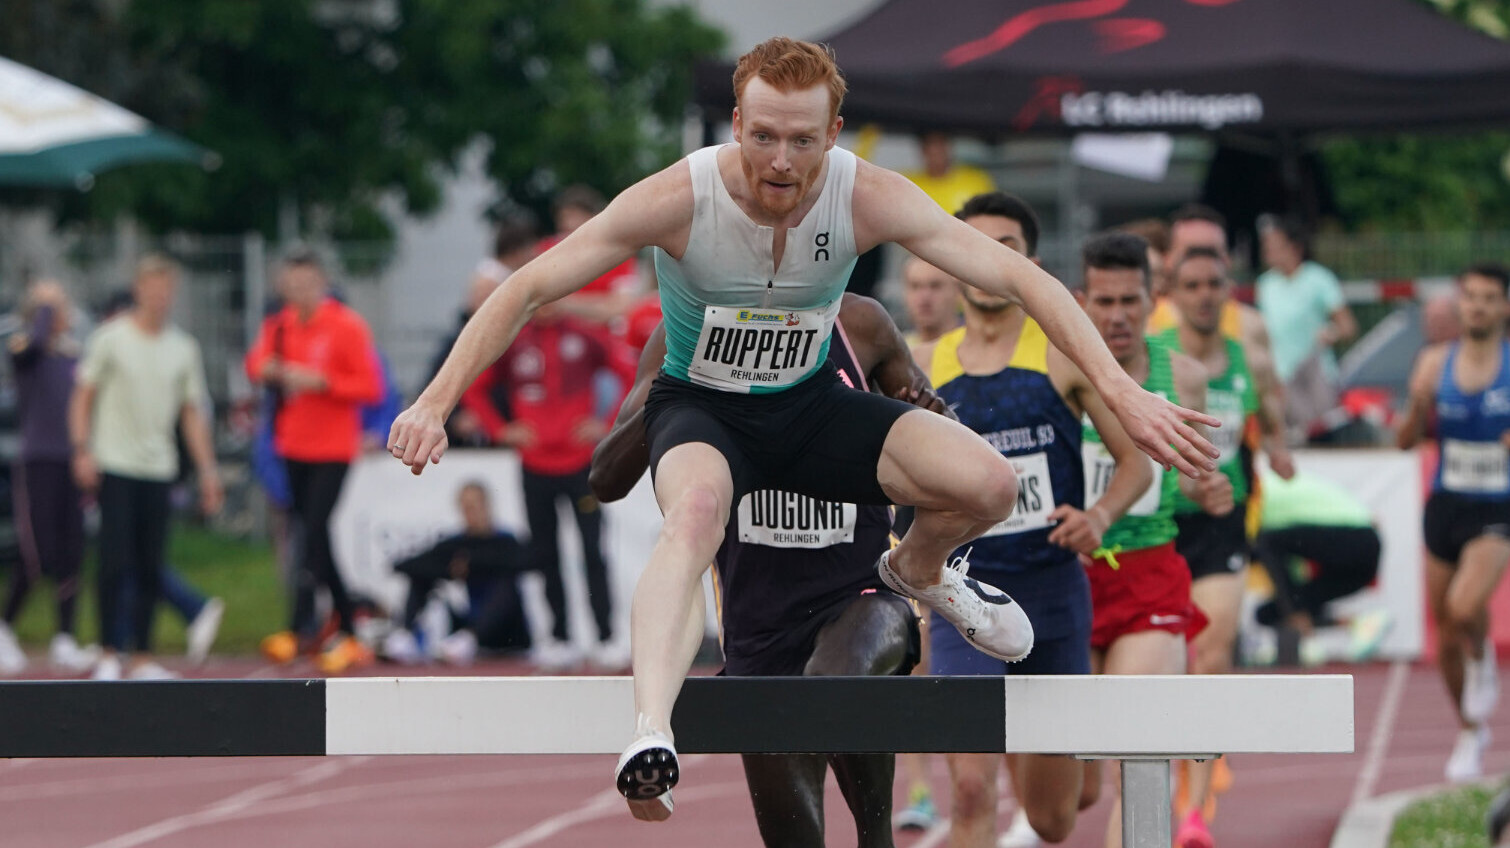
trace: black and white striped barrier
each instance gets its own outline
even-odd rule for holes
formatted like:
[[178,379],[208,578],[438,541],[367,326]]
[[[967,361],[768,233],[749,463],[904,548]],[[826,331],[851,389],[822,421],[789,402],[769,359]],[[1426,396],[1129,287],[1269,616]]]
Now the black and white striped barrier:
[[[1194,676],[755,678],[691,678],[685,682],[671,723],[682,753],[1014,752],[1055,753],[1124,761],[1124,845],[1170,845],[1169,759],[1232,753],[1348,753],[1354,747],[1353,678],[1343,675],[1228,675]],[[295,680],[197,680],[148,682],[19,681],[0,684],[0,757],[302,756],[404,754],[618,754],[631,737],[635,718],[631,677],[505,678],[410,677]]]

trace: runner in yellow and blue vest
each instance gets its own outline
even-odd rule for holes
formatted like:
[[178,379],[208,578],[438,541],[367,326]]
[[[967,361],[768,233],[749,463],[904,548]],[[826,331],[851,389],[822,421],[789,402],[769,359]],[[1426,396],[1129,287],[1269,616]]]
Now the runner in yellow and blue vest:
[[[1181,480],[1178,474],[1164,470],[1104,536],[1101,547],[1087,565],[1093,607],[1092,664],[1096,674],[1180,674],[1186,671],[1186,640],[1203,629],[1207,620],[1191,600],[1191,573],[1176,547],[1175,509],[1183,490],[1209,514],[1226,514],[1233,510],[1232,486],[1225,474],[1210,474],[1197,481]],[[1164,340],[1145,336],[1142,330],[1150,307],[1148,251],[1143,238],[1123,231],[1092,236],[1082,248],[1083,288],[1079,295],[1087,314],[1121,366],[1146,389],[1196,409],[1205,406],[1207,372],[1198,362],[1172,350]],[[1087,420],[1083,444],[1087,505],[1096,503],[1115,464]],[[1121,844],[1120,816],[1114,807],[1107,844]],[[1205,827],[1203,819],[1192,826]]]
[[[940,396],[963,422],[1013,463],[1019,482],[1018,507],[1011,516],[954,553],[960,566],[1003,586],[1034,622],[1035,650],[1019,663],[1007,663],[978,651],[936,616],[930,619],[931,672],[944,675],[1088,674],[1090,670],[1090,589],[1078,556],[1101,547],[1103,533],[1152,481],[1151,468],[1106,410],[1105,403],[1063,353],[1050,344],[1042,328],[1008,300],[991,295],[963,281],[960,287],[966,324],[915,352]],[[1099,794],[1099,779],[1079,761],[1063,757],[1025,755],[1013,758],[1012,778],[1029,826],[1048,842],[1067,838],[1080,808]],[[947,756],[952,784],[951,836],[961,844],[985,844],[995,838],[997,770],[1003,758],[997,755],[953,754]],[[1038,230],[1031,208],[1015,197],[994,193],[973,197],[958,214],[964,222],[1032,257]],[[1089,413],[1118,462],[1103,496],[1095,506],[1084,508],[1080,418]]]

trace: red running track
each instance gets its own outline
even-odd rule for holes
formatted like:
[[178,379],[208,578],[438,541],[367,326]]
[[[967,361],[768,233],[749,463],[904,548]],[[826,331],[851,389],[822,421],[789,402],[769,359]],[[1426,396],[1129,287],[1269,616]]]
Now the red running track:
[[[760,845],[736,756],[686,757],[676,813],[669,823],[649,824],[632,821],[612,787],[613,758],[605,756],[476,756],[0,761],[0,844],[8,848],[251,848],[297,846],[328,848],[524,848],[528,846],[613,846],[617,848],[740,848]],[[1278,845],[1323,848],[1351,798],[1437,783],[1456,730],[1433,667],[1376,665],[1327,669],[1356,675],[1357,753],[1339,756],[1245,756],[1233,759],[1234,787],[1222,799],[1214,831],[1219,848]],[[1101,803],[1084,813],[1068,846],[1100,846],[1111,803],[1105,792]],[[854,831],[832,782],[828,799],[829,845],[854,845]],[[273,677],[279,672],[244,662],[223,661],[196,672],[196,676]],[[948,843],[941,827],[931,833],[898,835],[898,848],[927,848]],[[519,664],[487,663],[468,670],[470,674],[524,674]],[[1493,749],[1485,765],[1492,774],[1510,770],[1510,752]],[[934,757],[939,800],[948,801],[942,761]],[[1494,724],[1499,737],[1510,741],[1510,728],[1503,717]],[[1014,807],[1004,800],[1000,818],[1004,828]]]

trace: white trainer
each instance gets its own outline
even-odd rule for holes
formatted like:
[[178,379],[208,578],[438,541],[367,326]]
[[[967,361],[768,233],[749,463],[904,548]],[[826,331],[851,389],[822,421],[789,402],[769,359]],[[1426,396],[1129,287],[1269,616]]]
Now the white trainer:
[[82,648],[71,634],[60,632],[53,636],[49,645],[49,663],[54,669],[72,673],[81,673],[91,670],[99,660],[101,651],[97,644]]
[[123,671],[121,660],[113,653],[107,653],[99,660],[91,674],[91,679],[97,681],[116,681],[122,679]]
[[1480,659],[1465,658],[1461,708],[1464,719],[1475,724],[1482,724],[1492,715],[1499,699],[1499,690],[1496,655],[1492,640],[1486,638],[1483,647],[1483,653]]
[[11,676],[16,675],[24,671],[28,663],[27,658],[14,633],[9,626],[0,621],[0,676]]
[[582,663],[583,655],[571,642],[559,642],[552,639],[548,639],[538,644],[532,654],[532,662],[540,671],[550,674],[569,672],[574,670]]
[[438,645],[438,654],[441,660],[449,665],[463,667],[472,665],[475,660],[478,649],[478,643],[475,635],[471,630],[463,629],[455,632],[443,638]]
[[908,585],[889,567],[889,550],[881,554],[876,567],[883,582],[898,594],[915,599],[936,611],[978,649],[991,656],[1010,662],[1020,661],[1030,654],[1034,641],[1032,624],[1023,610],[1004,592],[967,576],[969,550],[942,569],[940,583],[921,588]]
[[180,679],[181,675],[166,668],[157,662],[149,660],[137,665],[131,669],[128,675],[129,679],[140,681],[159,681]]
[[1032,827],[1023,808],[1019,806],[1013,817],[1008,829],[1000,836],[996,844],[996,848],[1035,848],[1042,844],[1042,839]]
[[1447,780],[1454,783],[1469,782],[1482,777],[1482,757],[1490,742],[1491,736],[1488,726],[1480,726],[1476,728],[1467,728],[1460,731],[1444,771]]
[[404,665],[417,665],[423,663],[426,659],[417,639],[411,631],[405,628],[399,627],[389,632],[382,641],[382,656],[389,660]]
[[634,818],[644,821],[663,821],[670,817],[674,808],[671,791],[679,779],[679,765],[674,746],[668,738],[656,731],[636,738],[620,757],[616,769],[616,786],[625,799]]
[[225,610],[224,601],[218,597],[209,598],[203,607],[186,628],[186,655],[189,661],[196,665],[201,664],[206,660],[218,634]]

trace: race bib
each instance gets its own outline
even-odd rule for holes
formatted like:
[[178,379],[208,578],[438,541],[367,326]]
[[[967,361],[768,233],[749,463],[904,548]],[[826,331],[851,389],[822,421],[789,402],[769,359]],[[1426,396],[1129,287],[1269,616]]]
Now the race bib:
[[1447,490],[1466,493],[1496,494],[1510,491],[1510,453],[1500,442],[1474,442],[1446,439],[1442,445],[1442,484]]
[[1220,427],[1208,431],[1210,441],[1220,452],[1218,464],[1225,464],[1235,459],[1238,455],[1246,420],[1246,415],[1241,396],[1230,391],[1211,389],[1208,394],[1206,412],[1220,420]]
[[736,308],[708,306],[689,370],[691,382],[727,391],[749,392],[752,387],[783,388],[797,383],[818,365],[837,310],[832,308],[792,311],[777,309]]
[[853,541],[858,507],[853,504],[829,502],[778,490],[760,490],[743,496],[737,508],[739,540],[744,543],[780,548],[799,548],[816,549]]
[[982,537],[1002,536],[1050,527],[1049,517],[1056,507],[1049,471],[1047,455],[1043,452],[1018,456],[1008,457],[1017,475],[1019,491],[1017,505],[1010,516],[987,531]]
[[[1085,508],[1089,509],[1100,499],[1105,492],[1116,466],[1115,462],[1103,443],[1088,441],[1082,441],[1082,456],[1085,478]],[[1155,465],[1150,458],[1140,452],[1139,456],[1151,465],[1153,476],[1150,485],[1128,509],[1126,516],[1152,516],[1157,512],[1161,499],[1161,469]]]

